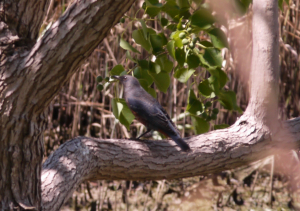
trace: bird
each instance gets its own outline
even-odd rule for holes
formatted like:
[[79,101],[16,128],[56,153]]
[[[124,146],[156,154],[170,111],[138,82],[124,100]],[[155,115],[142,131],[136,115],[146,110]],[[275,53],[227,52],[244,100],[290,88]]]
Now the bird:
[[156,99],[151,96],[140,84],[137,78],[129,75],[117,76],[119,75],[115,75],[111,78],[117,79],[123,86],[123,93],[126,102],[131,111],[138,121],[142,123],[148,129],[144,133],[140,135],[137,139],[139,139],[150,131],[154,130],[158,131],[166,136],[171,138],[180,147],[182,151],[189,151],[191,150],[189,146],[181,137],[178,130],[163,107],[159,103]]

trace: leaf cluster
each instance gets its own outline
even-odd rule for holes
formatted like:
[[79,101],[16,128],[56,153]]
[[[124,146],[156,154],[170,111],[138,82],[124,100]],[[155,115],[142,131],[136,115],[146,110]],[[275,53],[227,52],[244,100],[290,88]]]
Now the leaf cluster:
[[[156,98],[156,93],[153,87],[153,83],[161,92],[166,92],[170,85],[170,75],[172,74],[180,83],[187,83],[190,78],[192,82],[189,86],[189,93],[188,104],[186,110],[193,119],[195,133],[199,134],[207,132],[210,127],[210,121],[217,119],[218,111],[210,106],[218,102],[226,109],[241,112],[241,110],[236,103],[236,94],[232,91],[223,90],[228,78],[222,67],[223,61],[221,50],[228,47],[226,34],[219,28],[215,18],[208,4],[200,3],[203,1],[179,0],[168,0],[164,1],[154,0],[146,0],[143,4],[141,9],[144,14],[142,18],[134,17],[125,17],[121,19],[121,24],[127,21],[138,23],[139,27],[132,32],[133,44],[131,44],[121,37],[120,40],[120,47],[126,50],[126,56],[128,60],[135,64],[135,67],[127,72],[121,65],[118,65],[111,70],[111,75],[116,75],[125,74],[130,72],[137,78],[144,89]],[[128,128],[133,119],[127,106],[119,99],[114,99],[114,115],[124,125]],[[150,26],[154,20],[159,24],[158,30]],[[140,58],[141,50],[147,53],[148,58]],[[227,125],[215,125],[215,129],[223,128]],[[203,75],[208,77],[202,77],[197,81],[198,75]],[[136,47],[141,46],[140,50]]]

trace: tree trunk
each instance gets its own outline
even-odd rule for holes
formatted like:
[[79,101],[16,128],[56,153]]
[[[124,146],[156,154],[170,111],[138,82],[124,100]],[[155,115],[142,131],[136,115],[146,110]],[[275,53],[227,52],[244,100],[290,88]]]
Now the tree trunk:
[[70,78],[75,71],[101,41],[110,29],[130,7],[134,0],[119,1],[115,0],[100,0],[74,1],[63,15],[44,35],[41,39],[37,41],[39,31],[50,1],[45,0],[37,1],[33,0],[25,1],[6,0],[0,4],[0,122],[0,210],[25,209],[41,210],[41,167],[43,155],[43,132],[46,127],[47,114],[43,112],[58,91]]
[[48,6],[47,1],[43,0],[36,4],[35,1],[28,1],[24,5],[20,0],[18,3],[12,0],[7,0],[0,3],[0,11],[2,12],[0,18],[0,50],[1,54],[0,63],[0,145],[0,210],[12,210],[18,207],[20,210],[29,209],[40,209],[41,193],[41,165],[43,154],[43,132],[46,127],[46,115],[42,112],[36,112],[37,108],[33,105],[36,104],[31,95],[35,85],[34,81],[30,77],[30,69],[24,68],[23,58],[30,52],[26,50],[32,47],[38,36],[39,29],[43,19],[44,13]]

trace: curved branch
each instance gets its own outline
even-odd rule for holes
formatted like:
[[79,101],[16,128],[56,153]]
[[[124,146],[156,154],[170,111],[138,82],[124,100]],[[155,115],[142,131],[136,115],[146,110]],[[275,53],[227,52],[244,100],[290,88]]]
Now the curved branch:
[[[260,159],[276,152],[284,147],[288,149],[300,146],[300,118],[288,121],[282,128],[280,132],[272,140],[270,135],[264,130],[262,126],[257,124],[250,118],[243,116],[231,127],[227,129],[219,130],[186,139],[193,151],[185,154],[171,140],[153,141],[117,140],[115,139],[105,140],[83,137],[78,137],[69,141],[62,145],[47,159],[43,165],[42,176],[42,200],[44,210],[56,210],[68,199],[79,184],[86,180],[96,180],[100,179],[119,180],[148,180],[171,179],[195,176],[208,174],[238,167]],[[287,129],[291,131],[288,134]]]
[[130,8],[134,0],[126,0],[122,1],[114,0],[96,0],[81,1],[77,0],[70,6],[62,17],[51,27],[34,47],[31,52],[26,58],[26,63],[31,63],[31,65],[36,71],[37,75],[35,78],[39,85],[38,90],[35,95],[36,101],[38,102],[37,107],[42,107],[49,102],[61,86],[57,86],[57,84],[63,84],[68,81],[75,71],[80,65],[92,52],[96,47],[106,36],[111,27],[117,23],[125,12]]
[[[106,36],[111,27],[115,25],[122,16],[131,6],[134,0],[126,0],[122,1],[116,0],[88,0],[84,1],[76,0],[68,8],[64,15],[49,28],[44,35],[33,47],[28,44],[29,51],[16,52],[13,56],[9,56],[4,65],[0,67],[0,85],[2,84],[5,89],[0,89],[0,95],[3,91],[4,96],[16,94],[18,96],[23,96],[18,99],[18,103],[14,111],[16,116],[20,116],[26,113],[32,114],[33,113],[41,113],[48,105],[57,92],[70,78],[83,61],[89,56],[96,47]],[[8,105],[0,101],[3,105],[3,111]],[[15,81],[17,77],[19,82]]]

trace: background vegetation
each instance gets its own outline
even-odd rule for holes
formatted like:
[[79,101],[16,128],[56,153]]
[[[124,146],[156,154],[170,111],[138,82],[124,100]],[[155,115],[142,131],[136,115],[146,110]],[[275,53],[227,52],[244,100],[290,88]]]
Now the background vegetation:
[[[271,157],[243,168],[224,172],[217,175],[209,175],[173,181],[111,181],[91,182],[82,184],[64,209],[77,210],[216,210],[248,210],[252,208],[256,210],[271,209],[297,209],[299,201],[299,165],[298,152],[294,151],[279,156]],[[133,31],[143,28],[141,22],[133,18],[143,18],[144,10],[142,9],[143,1],[136,1],[122,22],[111,29],[110,33],[75,74],[69,84],[65,85],[58,96],[54,99],[49,108],[49,124],[45,136],[45,158],[61,144],[71,138],[80,135],[104,138],[127,138],[134,137],[144,129],[140,123],[134,120],[129,131],[115,119],[112,110],[112,99],[120,97],[118,87],[111,83],[101,82],[104,89],[98,92],[99,82],[96,76],[108,77],[112,68],[119,64],[131,70],[137,67],[129,58],[128,53],[119,46],[121,38],[129,43],[141,53],[135,59],[144,60],[149,58],[149,53],[141,46],[134,43],[132,39]],[[223,90],[233,90],[236,94],[236,103],[243,111],[246,107],[248,100],[247,81],[250,68],[251,44],[251,6],[241,4],[248,1],[234,1],[240,4],[234,4],[230,1],[221,2],[212,0],[207,2],[219,22],[218,26],[223,25],[223,30],[228,40],[229,49],[221,47],[220,54],[223,60],[223,69],[229,78]],[[299,23],[299,1],[291,1],[280,2],[280,61],[281,69],[280,92],[280,119],[288,119],[299,116],[300,77],[299,72],[299,42],[300,38]],[[171,73],[169,89],[161,88],[157,82],[149,88],[153,89],[152,94],[156,94],[159,101],[176,122],[183,136],[190,136],[204,131],[197,130],[197,124],[189,115],[183,115],[189,103],[189,89],[193,89],[201,103],[212,102],[212,106],[206,106],[212,115],[212,108],[218,108],[219,112],[215,120],[210,120],[209,130],[214,129],[214,125],[225,124],[232,125],[240,113],[236,111],[230,111],[226,109],[213,99],[200,97],[197,88],[194,84],[211,76],[202,65],[195,70],[199,73],[188,79],[186,83],[180,83]],[[71,1],[53,0],[40,33],[61,15],[69,5]],[[148,20],[147,25],[157,30],[161,30],[162,18],[145,16]],[[212,41],[208,33],[199,33],[200,41]],[[153,133],[154,138],[160,138],[159,134]],[[130,53],[131,57],[138,55]],[[170,34],[172,29],[165,32]]]

